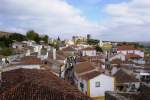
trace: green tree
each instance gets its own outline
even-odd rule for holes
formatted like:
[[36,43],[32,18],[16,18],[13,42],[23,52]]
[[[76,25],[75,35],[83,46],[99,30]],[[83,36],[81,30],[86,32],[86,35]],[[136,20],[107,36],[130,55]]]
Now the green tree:
[[13,34],[9,36],[9,40],[10,39],[13,41],[19,41],[20,42],[26,40],[26,37],[24,35],[17,33],[13,33]]
[[27,39],[32,40],[33,40],[38,43],[41,39],[40,40],[39,34],[33,31],[33,30],[29,30],[31,31],[28,31],[26,35]]
[[0,47],[5,48],[5,47],[9,47],[12,43],[13,41],[8,37],[2,36],[4,37],[0,37]]
[[99,40],[94,39],[91,39],[87,40],[87,43],[90,45],[97,45],[99,42]]
[[103,52],[102,48],[100,46],[96,45],[95,48],[97,52]]
[[12,55],[13,51],[13,49],[11,48],[5,48],[1,50],[0,51],[0,55],[7,56],[8,56]]
[[49,39],[48,35],[43,35],[45,36],[41,37],[41,41],[42,40],[46,43],[48,43],[48,39]]

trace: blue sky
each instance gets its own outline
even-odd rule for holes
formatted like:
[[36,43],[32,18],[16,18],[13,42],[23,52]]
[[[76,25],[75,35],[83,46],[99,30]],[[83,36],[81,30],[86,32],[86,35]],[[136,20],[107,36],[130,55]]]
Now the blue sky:
[[61,38],[70,38],[74,35],[78,34],[82,36],[89,34],[91,34],[93,38],[104,40],[129,41],[149,41],[150,33],[150,0],[38,0],[40,1],[34,0],[0,0],[0,31],[21,32],[19,33],[25,34],[27,31],[32,29],[42,34],[47,34],[51,37],[57,37],[59,34]]
[[108,17],[104,11],[103,11],[105,6],[107,6],[107,4],[115,3],[113,4],[119,3],[123,1],[128,1],[126,0],[67,0],[68,3],[81,10],[84,16],[86,16],[90,21],[99,22],[103,21],[108,18],[109,18],[109,15]]

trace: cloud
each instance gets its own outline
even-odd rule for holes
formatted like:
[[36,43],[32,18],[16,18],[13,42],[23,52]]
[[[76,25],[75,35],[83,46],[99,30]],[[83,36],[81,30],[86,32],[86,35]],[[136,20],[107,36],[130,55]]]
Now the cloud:
[[[92,11],[87,15],[85,17],[83,11],[82,13],[82,8],[78,9],[74,6],[70,5],[67,1],[69,0],[1,0],[0,7],[0,30],[5,31],[13,31],[25,33],[27,31],[31,29],[33,29],[38,32],[47,34],[55,38],[58,34],[59,35],[64,38],[67,38],[73,35],[77,34],[81,34],[83,35],[88,34],[92,34],[92,38],[93,37],[100,39],[110,40],[133,41],[138,41],[147,40],[148,42],[150,35],[150,0],[130,0],[127,2],[123,1],[119,3],[109,4],[104,4],[106,5],[103,10],[103,13],[98,12],[96,7],[96,9],[97,13],[104,14],[104,16],[108,17],[109,18],[105,18],[102,22],[99,23],[91,22],[88,18]],[[98,7],[99,3],[103,3],[103,0],[84,0],[82,1],[87,3],[85,4],[90,4],[90,6],[93,6]]]
[[116,4],[108,4],[105,8],[104,10],[109,17],[110,15],[110,19],[106,21],[102,24],[105,28],[102,33],[103,33],[101,36],[106,39],[117,40],[135,41],[140,41],[147,40],[148,42],[150,35],[150,0],[130,0],[127,2],[123,2]]
[[1,0],[0,7],[0,21],[2,24],[0,27],[1,30],[12,31],[16,31],[25,32],[28,30],[33,29],[38,32],[43,33],[50,34],[48,33],[54,34],[53,36],[59,33],[64,33],[64,37],[69,37],[71,33],[72,34],[81,33],[81,34],[94,33],[98,33],[99,30],[98,25],[88,21],[85,16],[82,16],[82,12],[78,9],[70,5],[64,0],[18,0]]

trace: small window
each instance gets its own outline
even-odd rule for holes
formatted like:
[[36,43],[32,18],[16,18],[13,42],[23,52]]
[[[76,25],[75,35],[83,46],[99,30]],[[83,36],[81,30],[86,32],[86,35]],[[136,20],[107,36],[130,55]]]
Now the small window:
[[96,82],[95,85],[96,87],[100,87],[100,82]]
[[84,89],[84,84],[80,82],[80,87],[82,92]]
[[83,88],[84,88],[84,84],[80,82],[80,87]]

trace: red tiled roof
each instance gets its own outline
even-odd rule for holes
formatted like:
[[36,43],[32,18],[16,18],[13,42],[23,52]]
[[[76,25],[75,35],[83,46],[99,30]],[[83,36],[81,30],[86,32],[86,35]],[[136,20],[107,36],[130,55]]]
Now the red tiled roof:
[[14,70],[7,72],[2,73],[2,81],[3,79],[2,85],[0,99],[3,100],[91,100],[90,98],[82,93],[76,88],[71,85],[65,81],[60,79],[51,72],[46,70],[27,69],[16,69],[18,70]]
[[126,57],[128,59],[139,58],[143,58],[139,55],[135,54],[127,54]]
[[142,48],[135,48],[134,45],[120,45],[122,46],[118,46],[117,49],[120,50],[142,50]]
[[62,51],[76,51],[73,47],[69,46],[67,47],[62,49]]
[[139,82],[138,78],[137,80],[136,78],[133,74],[128,72],[124,69],[119,69],[121,70],[117,71],[114,75],[116,83],[122,83],[135,82]]
[[41,59],[36,57],[37,56],[26,56],[22,58],[20,63],[23,64],[42,64],[42,63]]
[[95,67],[89,62],[82,62],[75,65],[75,72],[77,73],[81,73],[89,71],[95,69]]
[[81,79],[82,78],[86,80],[92,79],[93,78],[101,74],[101,73],[97,71],[92,71],[94,72],[90,72],[83,75],[81,75]]
[[[66,54],[65,56],[63,52],[56,52],[56,60],[65,60],[66,58]],[[53,58],[53,53],[49,52],[48,57],[49,60],[52,60]]]
[[111,64],[122,64],[124,62],[120,59],[115,59],[111,61]]
[[80,56],[82,57],[77,57],[76,60],[78,62],[83,62],[88,61],[88,58],[85,56]]

